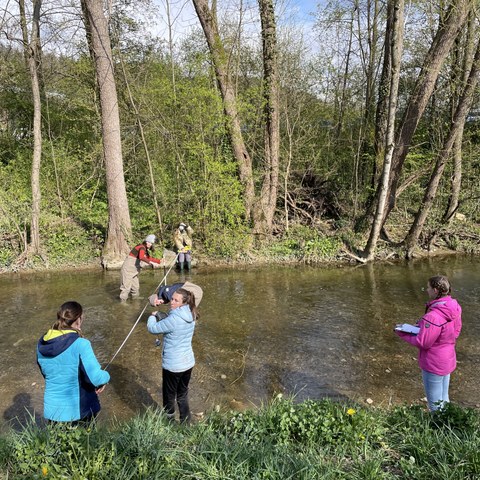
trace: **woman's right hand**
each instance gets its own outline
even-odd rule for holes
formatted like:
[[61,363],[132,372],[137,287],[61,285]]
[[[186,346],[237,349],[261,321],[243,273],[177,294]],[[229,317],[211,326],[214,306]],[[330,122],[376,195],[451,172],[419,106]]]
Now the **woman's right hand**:
[[106,386],[106,384],[103,385],[95,389],[96,394],[99,394],[103,392]]

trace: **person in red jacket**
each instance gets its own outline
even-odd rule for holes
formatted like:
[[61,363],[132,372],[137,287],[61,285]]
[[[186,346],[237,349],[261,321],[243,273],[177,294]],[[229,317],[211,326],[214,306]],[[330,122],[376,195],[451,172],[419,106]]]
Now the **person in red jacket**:
[[121,273],[120,299],[125,302],[128,298],[131,292],[133,298],[139,295],[139,283],[138,276],[142,268],[142,267],[150,265],[154,268],[160,266],[163,260],[154,257],[149,253],[154,251],[153,246],[156,240],[155,235],[149,234],[142,243],[134,247],[127,256],[122,266]]

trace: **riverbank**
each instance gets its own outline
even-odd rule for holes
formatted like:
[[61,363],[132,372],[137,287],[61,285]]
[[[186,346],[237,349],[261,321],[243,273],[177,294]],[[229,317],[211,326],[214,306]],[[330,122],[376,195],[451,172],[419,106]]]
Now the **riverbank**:
[[[217,266],[222,268],[255,265],[278,264],[343,265],[363,263],[362,251],[368,240],[367,236],[368,232],[356,233],[349,227],[339,228],[328,222],[316,228],[312,228],[298,224],[291,225],[289,230],[260,243],[254,245],[251,236],[239,236],[221,240],[218,247],[213,248],[206,239],[204,243],[201,238],[195,238],[193,254],[193,261],[196,266],[213,268]],[[32,272],[37,271],[107,269],[112,270],[120,269],[124,258],[120,258],[108,263],[100,256],[103,246],[99,237],[78,240],[70,239],[68,245],[63,244],[63,237],[59,237],[60,244],[51,239],[43,245],[41,255],[30,255],[25,252],[19,253],[5,246],[0,249],[0,273]],[[451,255],[480,255],[480,226],[474,223],[454,221],[449,227],[448,231],[431,232],[422,239],[421,245],[408,254],[410,259]],[[398,218],[396,224],[390,227],[388,240],[382,237],[377,244],[375,262],[394,261],[402,261],[407,257],[402,241],[407,233],[402,219]],[[158,245],[153,255],[165,257],[169,263],[175,255],[167,241],[164,245]]]
[[[319,266],[342,266],[356,264],[360,264],[358,255],[343,248],[334,254],[323,257],[312,257],[298,253],[278,255],[267,249],[266,251],[244,253],[235,257],[212,257],[202,252],[201,247],[195,254],[193,264],[194,268],[208,267],[209,269],[222,268],[241,268],[250,266],[279,265],[303,265],[307,264]],[[28,274],[45,271],[87,271],[120,270],[122,263],[121,261],[106,265],[101,257],[93,257],[80,261],[30,262],[21,266],[13,264],[0,268],[0,274]],[[412,259],[445,257],[449,256],[480,255],[480,245],[477,251],[454,250],[443,247],[438,247],[431,250],[417,250]],[[404,260],[403,250],[397,248],[381,251],[375,261],[376,263],[402,261]],[[171,265],[171,255],[168,256],[167,265]]]
[[299,403],[277,396],[271,403],[257,410],[212,414],[201,422],[187,427],[170,423],[159,410],[151,410],[124,423],[114,423],[108,428],[87,428],[52,425],[43,428],[31,425],[19,432],[12,432],[0,438],[0,462],[4,478],[132,479],[137,478],[176,479],[194,478],[198,480],[233,478],[237,480],[294,478],[298,480],[332,479],[396,479],[421,480],[427,479],[474,480],[480,475],[480,439],[478,435],[480,416],[477,410],[450,405],[442,412],[433,416],[420,407],[399,406],[388,410],[326,400]]

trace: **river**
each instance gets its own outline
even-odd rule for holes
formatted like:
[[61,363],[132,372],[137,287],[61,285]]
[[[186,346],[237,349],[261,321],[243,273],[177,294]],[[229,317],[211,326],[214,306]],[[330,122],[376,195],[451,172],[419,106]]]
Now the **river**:
[[[478,365],[480,354],[480,258],[450,256],[405,262],[360,266],[284,266],[225,268],[198,267],[184,277],[173,271],[168,275],[168,284],[187,279],[200,285],[204,291],[194,342],[196,362],[190,386],[191,411],[199,418],[213,409],[241,409],[259,405],[279,393],[293,395],[299,400],[330,397],[383,406],[405,403],[421,403],[424,396],[415,350],[392,333],[395,323],[414,323],[422,315],[427,297],[424,290],[428,277],[437,274],[448,274],[453,286],[453,295],[463,307],[463,330],[457,345],[458,367],[452,377],[450,391],[451,400],[462,405],[475,406],[480,403]],[[58,307],[66,300],[76,300],[85,307],[83,330],[102,365],[108,364],[146,305],[147,298],[162,280],[163,270],[142,272],[140,279],[142,297],[123,304],[118,301],[119,271],[81,271],[4,274],[0,276],[0,298],[2,325],[0,360],[2,430],[22,424],[28,416],[41,419],[44,381],[36,364],[35,349],[37,340],[55,320]],[[102,409],[99,420],[127,419],[151,405],[161,404],[161,348],[155,346],[155,337],[145,330],[148,307],[134,331],[109,368],[113,380],[101,395]]]

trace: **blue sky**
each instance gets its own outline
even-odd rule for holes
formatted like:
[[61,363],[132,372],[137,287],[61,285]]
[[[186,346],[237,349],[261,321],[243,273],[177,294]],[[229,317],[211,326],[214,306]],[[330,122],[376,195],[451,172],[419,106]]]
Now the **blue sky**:
[[307,23],[312,23],[312,13],[316,11],[319,0],[289,0],[289,2],[297,8],[298,8],[300,20],[302,20]]
[[[164,20],[159,22],[157,17],[153,22],[155,30],[163,37],[167,37],[166,12],[166,2],[168,1],[171,14],[171,19],[174,20],[172,30],[175,37],[180,37],[192,28],[199,26],[198,20],[191,0],[155,0],[160,12],[160,18]],[[277,16],[280,15],[282,23],[293,24],[299,24],[299,27],[308,35],[314,20],[312,13],[316,11],[318,4],[323,0],[276,0],[275,4]],[[243,4],[249,6],[250,10],[247,14],[244,20],[248,24],[248,16],[251,14],[258,23],[258,13],[257,0],[244,0]],[[219,8],[230,8],[232,12],[237,12],[239,0],[221,0],[217,3]]]

